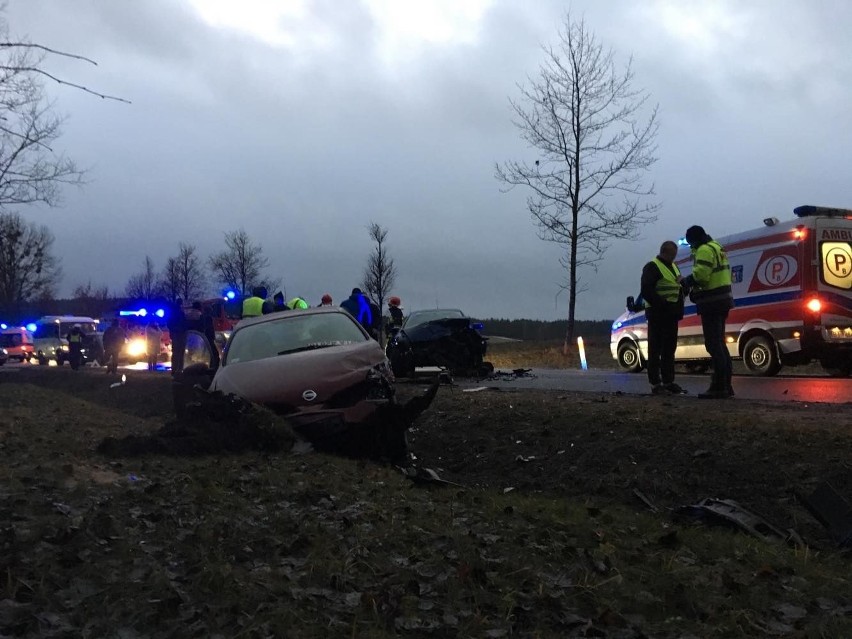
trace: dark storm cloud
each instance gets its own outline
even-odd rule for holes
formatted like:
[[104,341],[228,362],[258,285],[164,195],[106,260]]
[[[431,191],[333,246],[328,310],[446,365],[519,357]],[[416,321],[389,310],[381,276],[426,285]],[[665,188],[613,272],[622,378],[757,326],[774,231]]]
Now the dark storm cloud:
[[[520,189],[503,194],[493,176],[494,162],[535,157],[512,128],[508,99],[537,72],[542,44],[553,42],[567,7],[563,2],[494,2],[483,15],[475,36],[453,45],[408,41],[390,54],[366,4],[328,0],[306,4],[309,12],[284,18],[281,25],[295,40],[271,45],[242,32],[206,25],[186,1],[108,2],[12,2],[7,12],[14,33],[29,33],[34,40],[97,59],[98,67],[52,58],[51,68],[90,87],[133,100],[133,105],[105,102],[66,88],[48,87],[69,119],[61,144],[81,164],[92,167],[90,185],[67,192],[64,210],[27,209],[26,216],[52,226],[66,275],[62,293],[89,279],[119,292],[149,254],[160,267],[181,241],[195,243],[203,256],[221,249],[223,233],[241,227],[263,244],[273,275],[282,279],[289,293],[315,299],[328,290],[339,302],[358,282],[370,244],[365,226],[374,220],[389,228],[390,247],[400,271],[398,290],[408,311],[424,305],[458,306],[480,316],[557,318],[566,315],[567,296],[557,294],[565,275],[558,264],[561,248],[538,240]],[[615,243],[597,271],[582,275],[591,290],[580,297],[579,317],[614,317],[638,284],[638,272],[664,239],[680,237],[687,226],[701,222],[715,235],[741,230],[771,213],[783,219],[797,203],[848,205],[844,169],[852,132],[845,114],[851,57],[843,29],[852,11],[843,3],[740,3],[623,2],[572,2],[572,9],[623,62],[633,53],[636,87],[647,89],[662,109],[658,161],[650,175],[663,206],[657,223],[643,230],[642,241]],[[696,12],[703,20],[678,23]]]

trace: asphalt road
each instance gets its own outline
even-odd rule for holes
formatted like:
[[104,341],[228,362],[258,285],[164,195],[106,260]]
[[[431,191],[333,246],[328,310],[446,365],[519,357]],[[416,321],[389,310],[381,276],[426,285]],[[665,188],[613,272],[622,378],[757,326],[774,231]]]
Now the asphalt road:
[[[650,386],[644,373],[636,374],[603,370],[587,370],[532,369],[529,377],[506,377],[499,375],[483,380],[455,380],[463,387],[469,389],[482,387],[593,392],[620,392],[632,394],[650,394]],[[800,376],[757,377],[744,375],[735,375],[733,382],[736,395],[735,400],[756,400],[843,403],[852,402],[852,378],[841,379],[824,377]],[[706,390],[710,381],[709,375],[678,375],[676,381],[688,391],[686,398]]]

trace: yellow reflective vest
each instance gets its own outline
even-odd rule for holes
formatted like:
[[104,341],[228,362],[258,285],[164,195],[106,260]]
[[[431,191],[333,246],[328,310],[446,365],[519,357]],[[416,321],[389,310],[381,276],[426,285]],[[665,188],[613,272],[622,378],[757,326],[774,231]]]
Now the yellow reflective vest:
[[694,286],[692,294],[693,301],[700,307],[717,303],[722,303],[730,308],[733,304],[731,269],[726,252],[718,242],[712,240],[693,250],[693,274]]
[[[681,291],[681,286],[678,280],[680,273],[679,269],[676,264],[672,263],[671,268],[658,258],[654,258],[652,261],[657,267],[661,273],[661,277],[656,283],[655,287],[658,294],[665,300],[672,303],[677,303],[680,297]],[[650,309],[651,305],[646,299],[645,307]]]
[[243,301],[242,310],[242,318],[251,317],[256,317],[262,315],[264,299],[256,296],[248,297]]

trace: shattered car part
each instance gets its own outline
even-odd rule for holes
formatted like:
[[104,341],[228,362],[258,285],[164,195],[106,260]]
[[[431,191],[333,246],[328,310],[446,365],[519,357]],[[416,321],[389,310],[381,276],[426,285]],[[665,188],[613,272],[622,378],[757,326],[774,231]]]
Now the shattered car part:
[[681,506],[674,511],[679,514],[691,517],[734,526],[758,538],[771,542],[788,542],[790,536],[773,525],[763,518],[746,509],[734,500],[724,500],[707,498],[694,505]]
[[801,497],[802,501],[811,514],[826,528],[840,546],[852,546],[852,506],[827,482],[823,482],[816,488],[812,494],[806,497]]
[[401,377],[412,376],[416,367],[441,366],[458,375],[486,375],[493,371],[493,365],[483,360],[487,347],[487,339],[480,332],[482,327],[458,309],[436,309],[425,311],[417,311],[408,316],[400,329],[393,334],[387,345],[386,352],[395,374]]

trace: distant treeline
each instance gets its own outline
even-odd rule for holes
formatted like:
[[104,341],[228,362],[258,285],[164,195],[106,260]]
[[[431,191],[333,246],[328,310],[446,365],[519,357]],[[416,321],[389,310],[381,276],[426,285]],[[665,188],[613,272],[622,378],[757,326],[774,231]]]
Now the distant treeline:
[[[491,319],[480,320],[484,325],[484,334],[524,340],[557,340],[564,339],[568,324],[567,320],[548,321],[521,319],[517,320],[499,319]],[[609,336],[612,322],[611,320],[575,320],[575,336],[596,337]]]

